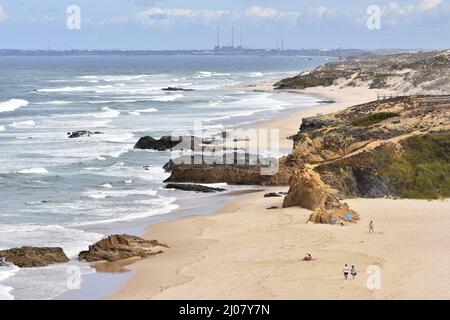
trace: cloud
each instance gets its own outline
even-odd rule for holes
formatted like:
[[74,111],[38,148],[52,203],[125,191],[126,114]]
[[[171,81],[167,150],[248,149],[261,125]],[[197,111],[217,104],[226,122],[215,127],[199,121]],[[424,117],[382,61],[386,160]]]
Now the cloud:
[[188,23],[208,25],[222,21],[235,21],[252,19],[259,21],[278,21],[293,24],[302,13],[291,11],[285,12],[270,8],[266,8],[258,6],[252,6],[243,11],[215,10],[198,9],[170,8],[153,7],[138,13],[136,17],[137,21],[144,26],[148,27],[159,26],[169,26]]
[[256,17],[264,19],[280,20],[289,19],[297,19],[301,14],[302,13],[296,11],[286,12],[282,12],[272,8],[266,8],[258,6],[254,6],[247,8],[244,13],[244,15],[251,17]]
[[1,4],[0,5],[0,23],[6,21],[7,17],[7,16]]
[[137,14],[136,19],[143,25],[148,27],[161,25],[166,26],[173,25],[177,23],[187,23],[185,22],[207,24],[224,16],[230,13],[226,11],[201,10],[197,10],[178,8],[168,9],[157,7],[152,7]]
[[417,6],[418,11],[425,12],[425,11],[429,11],[435,8],[441,4],[442,2],[442,0],[422,0]]

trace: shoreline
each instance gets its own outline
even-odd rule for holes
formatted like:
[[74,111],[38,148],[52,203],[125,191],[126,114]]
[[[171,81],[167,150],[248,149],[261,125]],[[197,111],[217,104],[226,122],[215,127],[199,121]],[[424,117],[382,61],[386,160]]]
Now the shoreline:
[[[253,193],[228,200],[220,209],[209,215],[200,217],[190,217],[177,220],[150,225],[145,233],[144,238],[159,240],[170,244],[171,248],[161,255],[147,259],[137,261],[126,268],[133,272],[133,276],[126,283],[123,289],[116,293],[106,297],[106,299],[146,299],[155,297],[169,288],[175,287],[188,282],[192,278],[182,274],[182,270],[197,263],[206,257],[203,254],[214,241],[211,243],[201,237],[205,229],[211,228],[215,224],[212,220],[219,215],[226,215],[236,207],[245,206],[254,197]],[[335,88],[312,88],[305,90],[289,90],[288,93],[297,93],[335,101],[331,103],[326,103],[305,107],[300,110],[276,119],[254,123],[251,126],[257,129],[280,129],[280,149],[292,150],[292,141],[286,138],[296,133],[303,117],[313,116],[319,113],[332,113],[350,106],[367,102],[376,99],[376,91],[363,88],[356,88],[340,89]],[[286,92],[282,90],[274,91],[271,85],[275,81],[238,88],[246,90],[266,92]],[[265,191],[254,193],[259,194],[274,191],[287,191],[288,187],[269,187]],[[144,281],[147,275],[158,274],[157,280],[151,281]]]

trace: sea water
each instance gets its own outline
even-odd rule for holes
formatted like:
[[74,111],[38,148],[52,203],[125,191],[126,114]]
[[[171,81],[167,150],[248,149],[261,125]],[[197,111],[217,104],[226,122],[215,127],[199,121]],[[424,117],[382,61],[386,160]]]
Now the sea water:
[[[0,57],[0,249],[24,246],[61,246],[73,262],[44,268],[20,269],[14,266],[0,268],[0,299],[52,299],[67,290],[67,268],[72,264],[78,266],[83,277],[94,272],[88,265],[75,262],[78,252],[111,232],[142,232],[148,223],[180,218],[179,208],[196,194],[164,189],[162,181],[169,176],[161,167],[171,158],[169,153],[132,149],[140,137],[147,135],[158,137],[171,134],[179,130],[190,132],[196,123],[201,122],[204,129],[222,130],[238,124],[247,124],[279,116],[284,112],[315,104],[316,98],[295,94],[242,91],[238,86],[276,78],[283,78],[324,63],[327,58],[287,57],[224,56],[87,56],[83,57]],[[100,131],[104,134],[68,140],[67,133],[76,130]],[[194,91],[165,92],[160,89],[171,86],[189,89]],[[197,204],[190,207],[190,214],[200,214],[205,208]],[[204,196],[214,203],[220,201],[212,196]]]

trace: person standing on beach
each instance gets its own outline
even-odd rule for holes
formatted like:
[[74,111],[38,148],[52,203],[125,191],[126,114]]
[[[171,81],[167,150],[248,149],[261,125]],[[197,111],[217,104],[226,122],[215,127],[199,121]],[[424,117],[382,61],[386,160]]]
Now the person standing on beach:
[[354,265],[351,266],[351,270],[350,272],[352,276],[352,277],[354,280],[357,274],[357,271]]
[[374,225],[372,219],[369,224],[369,233],[373,233],[374,231]]
[[344,278],[347,279],[348,277],[349,272],[349,268],[347,264],[346,263],[343,269]]

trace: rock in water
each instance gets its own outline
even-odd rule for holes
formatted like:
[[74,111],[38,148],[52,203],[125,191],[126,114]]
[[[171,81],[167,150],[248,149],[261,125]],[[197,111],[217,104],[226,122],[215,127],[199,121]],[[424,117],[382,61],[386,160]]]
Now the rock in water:
[[21,268],[42,267],[47,266],[52,264],[63,263],[70,261],[61,248],[57,247],[28,247],[24,246],[24,247],[0,251],[0,257],[5,258],[7,262],[13,263],[15,265]]
[[164,136],[159,139],[159,140],[149,136],[147,136],[139,139],[134,148],[137,149],[148,149],[160,151],[165,151],[169,149],[171,149],[177,145],[181,142],[181,139],[168,136]]
[[210,193],[217,192],[226,191],[226,189],[209,187],[197,184],[186,184],[168,183],[165,188],[170,189],[174,189],[186,191],[190,191],[206,193]]
[[193,136],[162,136],[159,140],[149,136],[141,137],[133,148],[137,149],[148,149],[160,151],[164,151],[172,149],[176,147],[177,150],[192,150],[201,151],[202,149],[201,145],[205,144],[209,144],[213,141]]
[[93,132],[85,130],[81,130],[81,131],[68,132],[68,138],[74,139],[72,138],[88,137],[92,135],[96,135],[103,134],[102,132],[97,131]]
[[267,193],[263,196],[266,198],[271,197],[280,197],[284,196],[280,193],[274,192],[269,192],[271,193]]
[[163,88],[160,90],[165,91],[195,91],[192,89],[188,89],[177,87],[166,87],[168,88]]
[[112,235],[99,241],[93,245],[89,246],[89,250],[80,252],[77,258],[81,261],[84,260],[89,262],[98,261],[114,261],[121,260],[133,257],[146,257],[162,253],[162,248],[168,248],[168,245],[160,243],[156,240],[147,240],[137,237],[124,234],[122,235]]

